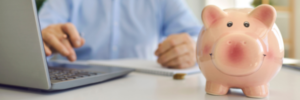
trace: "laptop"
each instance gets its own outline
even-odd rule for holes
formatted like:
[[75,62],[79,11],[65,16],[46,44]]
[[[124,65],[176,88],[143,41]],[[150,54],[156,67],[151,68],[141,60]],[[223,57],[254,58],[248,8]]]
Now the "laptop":
[[133,69],[102,66],[83,65],[69,64],[51,64],[56,66],[50,66],[47,63],[45,54],[43,46],[43,42],[41,34],[41,30],[39,24],[36,7],[35,0],[0,0],[0,84],[7,85],[36,89],[49,91],[58,90],[62,90],[81,86],[105,81],[119,77],[124,76],[133,71]]

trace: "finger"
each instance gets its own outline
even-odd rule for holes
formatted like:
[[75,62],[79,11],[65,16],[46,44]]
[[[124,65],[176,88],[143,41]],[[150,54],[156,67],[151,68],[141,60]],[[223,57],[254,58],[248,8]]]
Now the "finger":
[[67,34],[64,33],[60,28],[56,28],[55,30],[48,31],[50,32],[47,34],[52,34],[58,38],[59,40],[66,39],[67,38]]
[[67,23],[62,26],[62,30],[67,34],[69,39],[70,39],[72,46],[77,48],[78,47],[82,46],[81,39],[81,38],[75,26],[71,23]]
[[52,52],[48,46],[44,43],[44,48],[46,56],[50,56],[52,53]]
[[85,43],[85,39],[83,38],[81,38],[81,41],[82,47]]
[[68,50],[70,52],[68,56],[67,54],[66,57],[67,57],[69,61],[74,62],[72,61],[76,61],[77,57],[76,58],[76,54],[69,40],[67,39],[63,39],[65,40],[62,40],[63,45],[65,45],[65,46]]
[[169,36],[165,41],[160,44],[159,45],[157,51],[154,53],[158,56],[159,56],[164,53],[168,51],[170,49],[177,45],[185,43],[190,41],[190,39],[191,39],[189,35],[185,33],[181,33],[183,34],[177,34]]
[[183,55],[175,58],[164,64],[162,65],[165,66],[166,66],[170,68],[175,68],[181,64],[182,64],[186,62],[185,60],[188,55],[187,54],[189,53],[187,53]]
[[192,53],[187,53],[183,55],[174,59],[173,59],[166,64],[162,66],[167,66],[168,68],[172,68],[181,69],[188,68],[192,66],[193,66],[194,62],[193,64],[194,60],[193,62],[194,59],[192,54],[191,56]]
[[[65,34],[59,34],[61,35],[57,36],[60,40],[68,38],[67,37],[67,35]],[[56,33],[56,35],[57,35],[57,34]]]
[[162,66],[166,67],[171,68],[177,67],[180,63],[183,63],[182,57],[178,57],[174,59],[173,59],[167,63],[163,64]]
[[43,35],[46,34],[51,34],[57,37],[59,40],[67,38],[67,35],[63,32],[61,28],[62,26],[62,24],[53,24],[55,25],[51,25],[42,30]]
[[162,64],[164,64],[177,57],[184,54],[189,52],[193,52],[193,51],[190,45],[184,44],[180,44],[182,45],[179,45],[175,47],[163,54],[158,58],[158,62]]
[[82,47],[85,43],[85,39],[81,37],[80,36],[80,40],[81,46],[77,47],[72,46],[70,42],[72,41],[70,40],[69,39],[69,43],[72,48],[77,48]]
[[56,51],[63,55],[64,56],[70,55],[69,54],[69,52],[67,48],[62,44],[58,38],[51,34],[44,34],[43,37],[45,43],[47,44]]

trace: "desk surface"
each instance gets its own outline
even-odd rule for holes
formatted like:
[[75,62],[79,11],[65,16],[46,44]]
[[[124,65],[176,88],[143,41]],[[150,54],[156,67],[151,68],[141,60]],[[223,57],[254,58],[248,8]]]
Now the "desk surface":
[[84,87],[69,90],[65,91],[52,93],[48,93],[36,92],[0,86],[0,100],[300,100],[300,70],[293,70],[289,68],[282,68],[278,75],[271,81],[270,86],[270,94],[267,98],[261,99],[254,99],[245,97],[240,89],[231,89],[231,91],[228,95],[224,96],[214,96],[206,94],[204,90],[205,88],[205,79],[203,75],[199,74],[187,76],[184,80],[174,80],[170,77],[153,75],[140,73],[132,73],[125,77],[117,80],[108,81],[100,84],[96,84]]

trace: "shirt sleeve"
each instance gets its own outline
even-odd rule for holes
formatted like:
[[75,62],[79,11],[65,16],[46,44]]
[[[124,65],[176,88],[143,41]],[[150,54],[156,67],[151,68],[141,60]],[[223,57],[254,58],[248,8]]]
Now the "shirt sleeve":
[[42,7],[41,8],[39,12],[39,18],[41,29],[43,29],[52,24],[65,23],[70,21],[71,7],[71,0],[46,0]]
[[164,0],[162,7],[163,9],[162,13],[163,17],[162,30],[162,36],[166,36],[177,33],[181,33],[185,32],[192,36],[193,37],[197,37],[200,32],[201,28],[201,25],[200,25],[198,20],[197,19],[192,13],[186,4],[183,0]]

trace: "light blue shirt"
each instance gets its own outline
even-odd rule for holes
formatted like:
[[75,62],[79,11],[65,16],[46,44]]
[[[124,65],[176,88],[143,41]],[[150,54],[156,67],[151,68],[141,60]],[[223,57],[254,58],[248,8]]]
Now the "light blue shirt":
[[[185,32],[189,33],[192,36],[197,37],[201,29],[200,25],[187,6],[184,1],[180,0],[47,0],[44,4],[39,13],[40,24],[42,29],[51,24],[54,24],[70,22],[74,24],[82,35],[86,42],[83,47],[76,49],[75,50],[78,60],[101,59],[135,58],[146,59],[156,59],[154,53],[159,43],[163,38],[173,34]],[[58,59],[66,59],[59,55]]]

